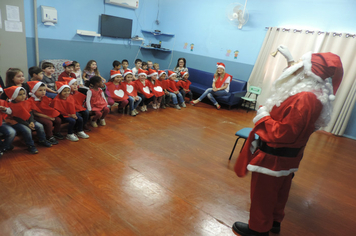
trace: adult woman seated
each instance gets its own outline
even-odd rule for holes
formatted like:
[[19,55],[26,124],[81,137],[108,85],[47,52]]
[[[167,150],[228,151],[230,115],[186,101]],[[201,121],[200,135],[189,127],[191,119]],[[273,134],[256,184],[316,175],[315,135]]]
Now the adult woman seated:
[[225,65],[222,63],[217,63],[217,70],[214,76],[212,87],[212,88],[207,89],[197,100],[191,101],[191,105],[195,105],[201,101],[207,96],[210,100],[216,107],[218,109],[222,108],[221,107],[215,99],[214,97],[224,96],[228,94],[231,80],[233,78],[229,74],[225,73]]
[[177,62],[177,64],[175,68],[174,67],[174,71],[177,75],[177,80],[181,80],[182,79],[181,76],[181,72],[188,72],[188,68],[186,66],[186,59],[184,58],[179,58]]

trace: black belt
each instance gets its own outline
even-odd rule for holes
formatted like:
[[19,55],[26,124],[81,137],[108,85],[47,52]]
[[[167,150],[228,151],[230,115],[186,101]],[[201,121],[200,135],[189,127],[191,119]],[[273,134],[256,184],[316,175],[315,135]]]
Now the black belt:
[[266,142],[261,141],[261,147],[260,145],[259,149],[264,152],[268,154],[284,157],[297,157],[302,148],[288,148],[284,147],[280,148],[274,148],[267,145]]

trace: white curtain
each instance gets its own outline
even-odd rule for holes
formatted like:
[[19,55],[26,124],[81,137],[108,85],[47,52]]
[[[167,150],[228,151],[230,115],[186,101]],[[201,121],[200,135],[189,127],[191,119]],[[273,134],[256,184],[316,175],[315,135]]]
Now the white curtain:
[[258,99],[256,108],[262,104],[271,94],[270,89],[274,80],[278,78],[283,70],[287,65],[285,58],[280,55],[273,57],[270,55],[278,46],[282,44],[288,47],[295,60],[297,60],[308,51],[316,52],[331,52],[339,55],[342,61],[344,70],[344,77],[334,102],[334,110],[331,121],[325,130],[337,135],[343,135],[356,100],[356,84],[355,80],[356,70],[356,60],[352,60],[356,54],[356,37],[345,37],[349,34],[337,34],[306,30],[286,29],[281,29],[273,27],[268,30],[258,58],[255,65],[248,82],[248,86],[252,85],[262,88],[262,92]]

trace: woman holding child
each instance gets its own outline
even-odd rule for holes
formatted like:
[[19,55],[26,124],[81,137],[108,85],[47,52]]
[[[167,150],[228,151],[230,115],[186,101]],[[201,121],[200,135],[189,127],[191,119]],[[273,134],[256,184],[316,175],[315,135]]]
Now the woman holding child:
[[190,105],[195,105],[201,101],[207,96],[210,100],[216,107],[218,109],[222,108],[221,107],[215,99],[214,97],[224,96],[228,94],[229,90],[230,83],[232,78],[229,74],[225,73],[225,65],[222,63],[217,63],[217,70],[214,76],[212,87],[212,88],[207,89],[199,98],[195,100],[190,102],[192,104]]

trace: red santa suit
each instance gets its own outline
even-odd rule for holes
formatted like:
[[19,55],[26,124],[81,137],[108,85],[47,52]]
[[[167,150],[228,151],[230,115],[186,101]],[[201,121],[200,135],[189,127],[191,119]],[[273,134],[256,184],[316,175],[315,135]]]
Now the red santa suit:
[[45,96],[40,99],[42,100],[36,99],[33,97],[31,97],[27,100],[32,100],[32,102],[36,105],[40,112],[41,113],[53,118],[54,118],[60,115],[60,114],[57,110],[50,106],[52,99],[48,97]]
[[181,80],[179,80],[176,85],[178,87],[180,87],[186,90],[190,91],[189,88],[191,84],[191,83],[188,79],[187,81]]
[[83,93],[76,91],[75,91],[69,96],[71,100],[72,99],[73,99],[75,107],[76,112],[78,112],[85,111],[86,109],[83,105],[86,99],[86,95],[83,94]]
[[[311,134],[320,127],[326,125],[329,120],[332,95],[333,92],[330,85],[323,79],[333,77],[334,94],[340,85],[343,73],[341,61],[337,55],[329,53],[322,53],[314,54],[308,53],[302,57],[302,61],[290,67],[275,81],[272,89],[273,95],[266,101],[266,105],[260,108],[254,120],[255,126],[249,136],[244,147],[239,156],[234,169],[239,178],[245,176],[248,171],[252,171],[251,186],[251,201],[249,229],[259,232],[268,232],[272,227],[273,221],[282,222],[284,215],[284,208],[287,201],[292,179],[292,173],[297,171],[302,158],[304,149]],[[259,137],[261,142],[256,151],[253,146],[256,133]],[[279,96],[283,90],[285,82],[289,84],[287,96]],[[304,85],[309,82],[315,84],[312,88]]]
[[120,102],[128,99],[128,96],[126,92],[125,94],[125,88],[127,84],[122,83],[115,85],[115,84],[111,82],[107,82],[106,85],[106,87],[107,95],[115,101],[118,102]]
[[129,83],[125,81],[121,83],[123,87],[125,92],[128,96],[135,97],[137,96],[137,85],[136,83],[131,81],[130,83]]
[[150,83],[146,78],[143,82],[140,80],[136,80],[135,83],[136,83],[138,92],[144,95],[146,98],[147,99],[148,99],[155,95],[154,94],[150,92],[150,86],[149,88]]
[[154,96],[158,98],[164,95],[165,94],[162,85],[161,87],[161,83],[157,80],[153,80],[155,81],[148,81],[149,83],[149,87],[152,92],[154,95]]
[[168,91],[173,93],[174,92],[178,91],[179,93],[179,91],[176,85],[178,84],[173,80],[168,79],[167,81],[166,79],[166,83],[167,89]]

